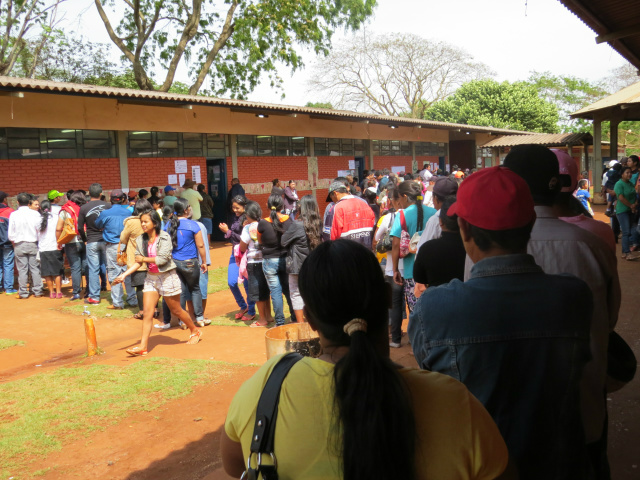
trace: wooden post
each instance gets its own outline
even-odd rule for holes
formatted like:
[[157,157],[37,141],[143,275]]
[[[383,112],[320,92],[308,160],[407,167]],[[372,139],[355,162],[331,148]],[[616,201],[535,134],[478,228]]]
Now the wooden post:
[[84,322],[85,324],[85,331],[87,346],[87,352],[88,356],[93,356],[98,354],[98,349],[93,316],[85,318]]

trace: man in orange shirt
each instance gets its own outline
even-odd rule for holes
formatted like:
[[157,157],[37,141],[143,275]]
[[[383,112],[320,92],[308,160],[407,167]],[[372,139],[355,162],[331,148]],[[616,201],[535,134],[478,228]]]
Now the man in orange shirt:
[[368,248],[371,248],[372,242],[372,237],[375,224],[375,216],[371,208],[361,199],[349,194],[345,185],[341,182],[335,181],[331,183],[329,190],[329,198],[336,204],[334,211],[333,221],[331,229],[331,240],[336,240],[341,238],[353,240],[364,245]]

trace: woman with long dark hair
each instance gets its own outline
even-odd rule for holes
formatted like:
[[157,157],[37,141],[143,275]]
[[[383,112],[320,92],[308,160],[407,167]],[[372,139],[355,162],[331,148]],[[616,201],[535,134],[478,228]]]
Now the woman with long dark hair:
[[[234,252],[233,254],[234,247],[240,243],[243,226],[246,218],[245,214],[245,210],[248,200],[244,195],[237,195],[231,199],[231,209],[235,216],[230,227],[225,223],[220,223],[219,228],[231,242],[232,246],[228,266],[228,285],[240,310],[235,315],[235,319],[239,320],[248,321],[252,320],[255,316],[255,303],[250,300],[245,301],[238,284],[239,268],[235,261]],[[245,280],[243,283],[248,298],[248,282]]]
[[[242,232],[239,246],[240,252],[246,252],[247,260],[248,288],[248,301],[254,302],[258,310],[259,315],[259,319],[252,322],[249,327],[267,327],[269,323],[273,323],[273,318],[271,314],[270,297],[270,290],[263,271],[262,264],[263,261],[262,250],[258,241],[258,233],[257,228],[262,216],[262,210],[257,202],[253,201],[248,201],[245,210],[245,214],[246,218]],[[247,317],[249,321],[253,318]]]
[[[79,234],[74,239],[64,244],[64,250],[68,260],[70,267],[72,282],[72,295],[71,300],[81,300],[82,278],[87,275],[86,247]],[[69,200],[61,207],[56,228],[56,237],[59,238],[64,228],[64,224],[67,219],[71,219],[75,226],[77,232],[77,223],[80,207],[86,203],[85,194],[82,190],[77,190],[69,195]],[[88,279],[86,283],[88,286]]]
[[43,200],[40,204],[41,221],[38,238],[38,250],[40,254],[40,271],[41,275],[45,280],[51,298],[64,298],[61,289],[61,272],[63,269],[63,257],[62,250],[58,248],[56,230],[59,216],[52,213],[52,203],[48,200]]
[[284,204],[282,196],[277,194],[271,194],[268,201],[269,216],[259,222],[258,227],[258,234],[263,254],[263,261],[262,266],[270,291],[275,317],[276,326],[284,325],[285,321],[282,295],[286,298],[291,313],[293,316],[293,308],[290,297],[288,278],[286,270],[286,260],[287,250],[281,243],[282,236],[292,223],[288,215],[282,214]]
[[411,313],[416,301],[414,291],[415,283],[413,279],[413,266],[416,252],[407,254],[403,259],[403,270],[401,274],[399,265],[400,255],[400,241],[403,231],[407,232],[410,240],[415,234],[424,231],[427,220],[436,213],[436,209],[423,205],[423,200],[421,184],[412,180],[404,180],[393,192],[394,200],[401,209],[395,217],[390,234],[392,241],[393,278],[395,283],[403,286],[405,298],[408,307]]
[[[387,297],[387,287],[375,255],[364,246],[347,239],[323,243],[310,253],[300,270],[299,284],[309,325],[319,333],[322,352],[318,358],[306,357],[294,365],[283,382],[279,400],[274,453],[280,478],[331,478],[349,480],[390,479],[417,480],[514,478],[504,471],[508,464],[508,451],[496,425],[481,403],[472,396],[463,384],[448,376],[414,368],[404,368],[390,361],[387,334],[388,317],[386,308],[380,308],[380,300]],[[238,478],[245,468],[252,440],[256,406],[267,377],[282,356],[274,356],[241,387],[230,405],[221,442],[222,461],[227,474]]]
[[145,278],[143,300],[143,317],[141,341],[139,346],[130,348],[125,351],[133,356],[143,356],[148,354],[148,340],[152,329],[154,310],[161,295],[172,313],[176,315],[190,330],[190,337],[186,344],[196,344],[201,340],[202,332],[195,326],[188,313],[180,306],[180,295],[182,290],[181,281],[176,271],[176,265],[172,258],[173,243],[169,234],[161,230],[161,220],[156,211],[151,211],[140,215],[141,226],[144,233],[136,239],[135,263],[112,282],[115,284],[122,283],[126,277],[137,271],[145,263],[147,267],[147,274]]
[[304,316],[303,312],[304,304],[298,288],[298,274],[303,263],[311,251],[317,247],[322,241],[322,220],[316,200],[312,195],[306,195],[300,200],[299,215],[299,220],[293,222],[289,228],[282,236],[281,244],[287,248],[286,267],[288,278],[291,301],[296,322],[304,322]]
[[[127,261],[127,267],[130,268],[135,262],[136,239],[144,233],[141,226],[140,216],[144,213],[150,213],[153,209],[152,205],[145,199],[141,199],[136,201],[133,212],[133,215],[124,219],[124,228],[120,236],[120,243],[126,245]],[[134,316],[135,319],[143,319],[143,289],[147,271],[147,264],[142,264],[139,269],[130,276],[131,287],[135,288],[139,311]],[[154,312],[158,310],[154,306]],[[153,316],[158,316],[155,312]]]
[[182,294],[180,300],[182,309],[185,309],[187,300],[186,293],[190,293],[196,319],[195,323],[201,327],[205,326],[205,322],[200,285],[200,274],[207,272],[206,253],[201,229],[195,221],[191,220],[192,208],[187,199],[179,198],[173,203],[174,213],[171,219],[166,225],[166,232],[170,235],[173,246],[172,256],[176,266],[176,270],[182,283]]

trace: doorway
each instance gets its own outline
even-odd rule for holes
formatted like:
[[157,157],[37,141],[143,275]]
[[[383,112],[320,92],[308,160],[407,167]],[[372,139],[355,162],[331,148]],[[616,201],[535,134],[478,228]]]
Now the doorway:
[[206,160],[207,170],[207,184],[208,192],[214,202],[213,213],[213,223],[212,240],[217,241],[225,241],[224,235],[218,227],[219,223],[227,223],[227,182],[226,159],[222,158]]
[[355,159],[355,173],[358,178],[358,183],[361,183],[363,180],[363,174],[365,163],[365,157],[360,156],[356,156]]

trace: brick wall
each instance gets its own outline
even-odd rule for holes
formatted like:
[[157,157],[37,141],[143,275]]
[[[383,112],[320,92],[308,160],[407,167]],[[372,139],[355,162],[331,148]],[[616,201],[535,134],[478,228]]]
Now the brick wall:
[[[403,166],[406,174],[413,171],[412,165],[413,157],[411,156],[374,156],[374,165],[376,170],[382,170],[383,168],[387,168],[391,171],[392,167],[396,167]],[[421,166],[421,163],[418,164]]]
[[272,182],[273,179],[278,178],[286,184],[289,180],[308,180],[308,164],[307,157],[238,157],[238,167],[239,177],[241,184]]
[[0,178],[0,189],[13,196],[24,191],[41,196],[54,189],[64,192],[71,189],[79,189],[88,190],[89,185],[95,182],[101,183],[106,191],[121,187],[120,179],[119,160],[115,158],[97,158],[93,159],[27,159],[1,160],[2,174]]
[[[332,179],[336,177],[339,170],[349,170],[349,160],[353,160],[354,156],[318,156],[318,175],[319,179]],[[368,165],[368,159],[365,164]],[[367,169],[366,165],[364,168]]]
[[128,158],[128,162],[129,184],[131,189],[139,190],[140,188],[144,188],[148,190],[151,186],[157,186],[162,189],[167,185],[169,174],[175,174],[175,160],[187,160],[187,172],[184,178],[192,178],[191,171],[191,167],[198,164],[200,167],[202,183],[206,183],[207,176],[206,161],[205,157],[165,157],[137,158]]

